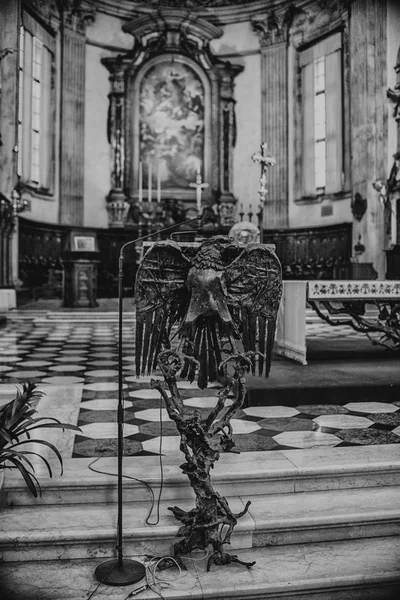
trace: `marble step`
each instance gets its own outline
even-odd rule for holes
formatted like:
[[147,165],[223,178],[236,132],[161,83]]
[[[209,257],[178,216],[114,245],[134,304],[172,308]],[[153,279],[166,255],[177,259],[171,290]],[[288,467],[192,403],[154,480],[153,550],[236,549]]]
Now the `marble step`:
[[[147,589],[134,598],[146,600],[159,600],[160,596],[170,600],[215,600],[277,600],[282,598],[293,600],[394,600],[399,597],[400,583],[400,538],[394,536],[387,538],[352,540],[248,549],[240,552],[240,559],[257,562],[250,570],[241,565],[212,566],[210,572],[206,572],[206,560],[185,560],[188,570],[180,576],[177,570],[157,572],[161,577],[170,579],[170,583],[157,586],[154,590]],[[129,586],[113,587],[102,585],[95,579],[95,568],[105,560],[99,558],[73,561],[39,561],[28,563],[6,563],[2,565],[0,588],[1,597],[10,600],[24,600],[35,598],[39,600],[86,600],[90,597],[96,600],[124,600],[133,590],[142,586],[145,580]],[[135,556],[135,560],[142,560],[141,556]]]
[[[227,499],[232,510],[236,514],[242,511],[247,501],[252,501],[248,512],[239,519],[232,538],[231,549],[236,550],[245,548],[299,544],[351,539],[400,536],[400,486],[258,496],[252,497],[237,496]],[[117,508],[115,504],[16,507],[4,509],[0,515],[0,561],[22,561],[110,557],[114,555],[117,521]],[[149,498],[146,503],[125,503],[123,509],[124,550],[127,554],[154,555],[168,555],[172,553],[180,524],[167,508],[172,504],[164,500],[160,504],[158,525],[149,525],[145,523],[152,505]],[[185,510],[193,509],[194,502],[178,500],[177,505]],[[155,509],[149,520],[153,524],[158,519]]]
[[[400,444],[378,446],[322,447],[300,450],[291,450],[252,452],[237,454],[228,453],[221,456],[212,473],[212,481],[215,489],[222,495],[229,497],[238,495],[246,497],[259,495],[400,485]],[[18,472],[7,472],[2,493],[2,503],[8,505],[103,503],[117,502],[117,458],[101,458],[94,464],[93,458],[65,459],[63,476],[55,476],[51,480],[42,466],[37,472],[43,491],[42,497],[33,499]],[[149,497],[149,491],[144,482],[151,486],[156,497],[159,492],[161,479],[160,460],[158,456],[125,457],[123,462],[124,484],[124,501],[146,502]],[[186,476],[181,471],[182,455],[172,452],[163,457],[163,499],[173,502],[194,497]],[[104,472],[100,473],[92,471],[91,467]]]
[[[67,312],[52,312],[45,314],[37,315],[35,318],[35,322],[55,322],[59,323],[66,322],[87,322],[94,323],[103,322],[118,323],[118,312]],[[135,321],[135,313],[130,310],[123,309],[123,323]]]

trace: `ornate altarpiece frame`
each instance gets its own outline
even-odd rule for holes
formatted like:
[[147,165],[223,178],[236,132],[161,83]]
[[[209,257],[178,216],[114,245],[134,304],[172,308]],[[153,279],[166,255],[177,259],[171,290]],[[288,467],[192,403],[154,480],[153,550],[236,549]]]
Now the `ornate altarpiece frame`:
[[[124,55],[103,58],[102,62],[110,73],[111,90],[109,96],[108,138],[111,150],[111,189],[107,199],[111,226],[122,226],[128,207],[138,203],[139,189],[139,162],[141,158],[139,150],[140,96],[141,85],[152,67],[169,60],[184,66],[196,75],[204,88],[204,151],[201,166],[203,180],[209,184],[203,195],[205,204],[219,203],[227,225],[234,212],[236,201],[232,192],[233,149],[236,141],[234,78],[243,71],[243,66],[222,60],[212,54],[209,45],[212,40],[222,36],[223,31],[209,22],[183,10],[161,10],[155,13],[141,15],[123,26],[123,30],[133,35],[135,39],[133,50]],[[189,186],[162,189],[162,199],[175,198],[184,202],[185,208],[189,210],[195,208],[195,190]],[[145,200],[147,191],[147,181],[143,181]]]

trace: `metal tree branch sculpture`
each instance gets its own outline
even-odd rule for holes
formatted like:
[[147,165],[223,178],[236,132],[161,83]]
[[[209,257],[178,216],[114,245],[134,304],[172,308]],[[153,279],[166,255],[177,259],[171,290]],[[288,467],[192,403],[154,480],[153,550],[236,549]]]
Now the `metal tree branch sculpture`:
[[[276,317],[282,291],[281,267],[276,255],[269,247],[261,244],[253,244],[243,247],[229,237],[218,236],[197,245],[182,246],[172,241],[156,242],[145,254],[138,269],[135,291],[137,315],[136,338],[136,371],[138,376],[153,372],[159,366],[165,380],[152,380],[152,387],[158,390],[165,402],[169,416],[175,422],[180,435],[180,448],[186,457],[181,469],[188,477],[196,496],[196,507],[188,512],[174,506],[169,509],[182,524],[178,534],[182,539],[174,545],[174,553],[178,558],[196,548],[207,549],[211,546],[212,550],[207,566],[237,562],[251,568],[253,563],[246,563],[224,550],[224,545],[230,543],[231,535],[238,519],[248,511],[249,501],[241,513],[233,514],[226,499],[212,488],[210,472],[222,452],[232,451],[235,445],[230,421],[245,400],[245,374],[248,369],[261,375],[268,376],[275,330]],[[216,405],[205,418],[199,410],[187,408],[180,395],[177,380],[178,375],[190,381],[197,380],[199,388],[204,389],[211,382],[224,378],[224,386],[219,393]],[[231,405],[226,407],[227,397],[233,390],[236,395]]]

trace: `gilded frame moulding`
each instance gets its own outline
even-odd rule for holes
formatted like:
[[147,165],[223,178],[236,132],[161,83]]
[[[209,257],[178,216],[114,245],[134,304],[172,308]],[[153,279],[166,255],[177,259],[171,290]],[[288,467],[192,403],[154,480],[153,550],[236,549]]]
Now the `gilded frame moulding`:
[[[111,88],[108,127],[108,134],[111,152],[111,190],[108,196],[108,202],[126,202],[135,205],[139,200],[139,188],[144,190],[144,199],[148,188],[142,174],[142,186],[140,186],[139,164],[142,160],[139,153],[140,127],[140,97],[142,84],[151,69],[169,61],[190,73],[200,82],[204,92],[204,152],[201,158],[197,157],[197,166],[201,167],[203,179],[209,186],[204,195],[205,203],[212,204],[216,202],[233,205],[237,202],[232,193],[232,180],[231,169],[233,148],[235,144],[234,79],[243,70],[242,66],[226,62],[213,55],[208,42],[222,35],[222,30],[195,15],[188,15],[186,11],[161,11],[152,15],[143,15],[123,26],[123,30],[133,35],[135,39],[133,50],[122,55],[104,58],[102,62],[110,73]],[[189,185],[182,188],[163,188],[162,193],[163,199],[172,198],[185,201],[188,209],[195,205],[195,192]],[[179,93],[185,93],[184,86]]]

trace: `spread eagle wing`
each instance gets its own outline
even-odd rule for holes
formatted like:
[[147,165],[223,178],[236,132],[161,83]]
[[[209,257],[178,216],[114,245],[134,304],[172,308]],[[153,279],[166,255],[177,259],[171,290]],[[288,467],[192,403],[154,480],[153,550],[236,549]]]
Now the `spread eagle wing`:
[[268,376],[270,369],[272,351],[274,340],[277,314],[282,293],[282,276],[280,263],[276,255],[271,248],[262,244],[254,243],[244,247],[227,249],[232,255],[232,251],[238,255],[227,265],[225,272],[228,296],[227,305],[240,338],[245,352],[254,351],[262,354],[252,360],[252,374],[256,373],[256,366],[258,362],[258,374]]
[[179,245],[175,242],[169,240],[157,242],[148,249],[141,262],[137,272],[135,285],[136,325],[136,344],[135,355],[137,376],[151,372],[155,369],[158,355],[161,349],[169,346],[169,339],[173,325],[181,322],[186,312],[190,296],[185,284],[190,266],[190,261],[183,255]]

